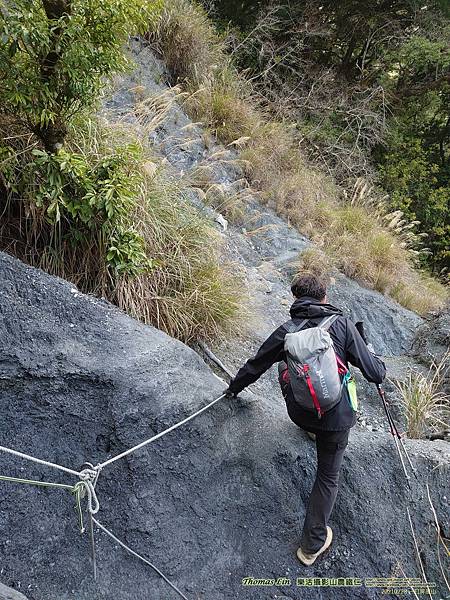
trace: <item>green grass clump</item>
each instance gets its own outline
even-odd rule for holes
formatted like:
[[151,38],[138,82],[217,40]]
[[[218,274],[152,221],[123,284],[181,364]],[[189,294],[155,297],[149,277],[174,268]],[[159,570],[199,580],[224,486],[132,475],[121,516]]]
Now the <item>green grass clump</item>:
[[222,69],[224,62],[228,62],[224,50],[224,44],[212,26],[207,15],[200,5],[186,0],[170,0],[165,3],[159,18],[151,25],[151,29],[148,34],[149,39],[164,58],[165,63],[174,84],[185,84],[193,89],[197,88],[218,71]]
[[242,295],[242,283],[234,273],[232,265],[223,264],[220,254],[220,237],[183,197],[182,191],[172,182],[160,175],[144,183],[139,218],[148,253],[154,259],[154,269],[133,279],[126,278],[119,281],[115,291],[116,303],[134,316],[149,323],[186,342],[212,338],[222,332],[236,332],[245,313],[245,299]]
[[444,355],[438,364],[433,363],[426,374],[410,370],[407,377],[404,381],[395,381],[394,383],[400,393],[401,404],[406,418],[408,436],[412,438],[423,438],[427,434],[449,428],[450,404],[450,396],[442,390],[450,369],[450,349]]

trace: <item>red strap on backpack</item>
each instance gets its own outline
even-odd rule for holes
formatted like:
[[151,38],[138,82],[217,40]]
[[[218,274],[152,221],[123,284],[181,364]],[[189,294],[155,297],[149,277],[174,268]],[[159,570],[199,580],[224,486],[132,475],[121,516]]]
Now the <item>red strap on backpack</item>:
[[305,378],[307,384],[313,400],[314,405],[317,411],[319,420],[322,417],[323,413],[318,399],[308,372],[309,368],[309,367],[306,363],[303,367]]
[[338,366],[338,371],[339,375],[345,375],[348,371],[348,369],[345,364],[339,357],[336,353],[336,359]]

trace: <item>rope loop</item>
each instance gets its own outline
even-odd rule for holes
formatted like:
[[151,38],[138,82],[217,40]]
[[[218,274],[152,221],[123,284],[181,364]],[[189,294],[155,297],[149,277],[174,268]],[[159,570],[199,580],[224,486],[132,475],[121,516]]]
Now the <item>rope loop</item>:
[[90,463],[84,463],[88,465],[88,467],[79,472],[80,481],[75,484],[74,488],[78,498],[80,499],[86,497],[87,499],[87,509],[91,516],[95,515],[99,512],[100,506],[98,498],[96,493],[95,488],[101,469],[96,468]]
[[75,497],[75,507],[78,513],[81,534],[86,531],[83,516],[82,500],[86,498],[87,502],[87,510],[89,514],[94,568],[94,580],[96,576],[95,547],[93,524],[95,524],[126,550],[152,568],[185,600],[189,599],[153,564],[127,546],[93,517],[100,511],[100,504],[95,490],[99,476],[103,468],[137,451],[190,421],[207,410],[226,396],[224,393],[193,414],[137,445],[106,461],[95,466],[91,463],[85,462],[79,472],[52,462],[46,461],[35,457],[0,445],[0,452],[8,453],[14,456],[28,460],[38,464],[59,470],[78,477],[79,481],[74,486],[63,484],[0,476],[0,480],[66,489],[72,492]]

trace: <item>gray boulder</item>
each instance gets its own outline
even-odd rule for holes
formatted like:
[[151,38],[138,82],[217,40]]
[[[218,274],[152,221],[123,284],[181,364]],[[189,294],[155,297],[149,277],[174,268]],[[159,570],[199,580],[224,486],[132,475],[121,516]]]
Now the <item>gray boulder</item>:
[[27,600],[27,598],[21,593],[0,583],[0,600]]
[[432,316],[419,327],[414,337],[412,348],[413,354],[419,359],[426,363],[439,362],[450,347],[450,307],[448,307],[438,314]]
[[[336,537],[330,552],[309,569],[301,566],[295,555],[315,468],[315,447],[287,417],[281,401],[274,394],[231,402],[221,401],[192,421],[154,443],[104,469],[96,486],[100,502],[99,521],[144,557],[154,562],[190,599],[304,598],[305,590],[295,584],[297,577],[360,577],[361,586],[344,590],[352,598],[379,598],[379,588],[369,587],[365,578],[396,576],[420,577],[406,511],[409,504],[427,577],[437,585],[437,598],[446,594],[436,555],[437,547],[433,516],[422,489],[413,482],[410,495],[389,435],[354,429],[345,456],[338,499],[331,522]],[[79,293],[72,285],[27,266],[6,254],[0,254],[0,352],[1,444],[77,470],[86,462],[99,463],[167,428],[219,396],[224,386],[193,350],[153,328],[138,323],[108,303]],[[148,600],[173,600],[179,596],[150,568],[130,555],[99,530],[95,532],[99,580],[93,581],[89,537],[79,533],[73,498],[67,491],[0,482],[0,541],[2,581],[15,589],[26,589],[28,600]],[[405,440],[421,482],[428,481],[443,533],[448,538],[448,443]],[[0,475],[74,484],[77,478],[0,452]],[[344,588],[308,589],[308,597],[338,599]],[[244,577],[270,580],[266,587],[243,586]]]

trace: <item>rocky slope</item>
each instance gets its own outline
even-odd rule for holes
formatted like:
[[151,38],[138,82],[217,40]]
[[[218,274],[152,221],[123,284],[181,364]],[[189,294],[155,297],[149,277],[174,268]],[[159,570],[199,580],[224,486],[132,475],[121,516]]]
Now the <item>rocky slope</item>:
[[[186,191],[194,204],[211,220],[223,237],[224,257],[243,273],[250,293],[251,310],[254,316],[247,331],[237,339],[228,339],[216,342],[214,350],[233,372],[259,347],[274,328],[289,318],[289,309],[292,299],[290,292],[290,281],[300,253],[311,246],[311,242],[268,208],[262,206],[257,197],[248,186],[235,149],[218,144],[199,123],[193,123],[182,109],[176,89],[171,91],[165,82],[168,78],[163,65],[153,54],[148,44],[135,39],[130,46],[136,68],[131,75],[116,79],[113,93],[105,104],[104,114],[109,123],[126,122],[137,128],[152,121],[158,125],[150,128],[149,136],[155,151],[161,156],[175,179],[187,184]],[[386,357],[392,377],[400,376],[416,361],[411,357],[404,358],[410,350],[417,330],[423,323],[422,319],[381,294],[367,289],[336,271],[329,300],[342,308],[354,321],[362,320],[376,351]],[[229,222],[226,232],[221,225],[221,215],[203,202],[204,193],[196,187],[199,177],[207,180],[209,186],[218,186],[224,198],[241,193],[240,201],[244,208],[244,216],[238,226]],[[384,414],[374,387],[368,386],[362,378],[358,378],[363,390],[359,420],[361,424],[375,430],[385,428]],[[257,393],[276,398],[280,395],[276,378],[272,370],[252,387]],[[142,100],[146,106],[142,120]]]
[[[171,577],[190,600],[302,598],[306,592],[294,585],[296,576],[346,577],[420,576],[406,513],[407,487],[374,390],[361,382],[361,424],[353,429],[343,467],[340,490],[332,521],[336,539],[329,554],[309,570],[300,565],[294,555],[315,470],[315,446],[288,420],[273,372],[268,373],[234,404],[220,402],[197,419],[146,448],[104,470],[99,479],[100,521]],[[225,386],[196,352],[155,329],[137,323],[107,303],[79,293],[73,286],[30,268],[5,255],[0,255],[0,329],[3,347],[0,357],[0,392],[3,410],[0,444],[79,470],[85,461],[97,463],[157,433],[218,396]],[[135,111],[137,96],[156,99],[147,117],[159,121],[148,135],[174,177],[193,182],[187,191],[193,203],[215,223],[224,240],[224,258],[239,265],[251,291],[254,316],[251,327],[239,339],[219,340],[213,349],[233,371],[254,351],[272,329],[286,319],[290,303],[289,280],[297,255],[311,243],[268,209],[248,190],[235,150],[218,145],[201,126],[190,121],[165,83],[164,68],[145,44],[135,41],[131,47],[138,66],[133,74],[119,79],[103,113],[112,123],[123,119],[139,127]],[[66,491],[49,490],[1,482],[0,510],[1,581],[25,593],[29,600],[143,600],[149,598],[169,600],[178,596],[152,570],[127,554],[102,533],[96,532],[99,574],[98,583],[93,582],[88,536],[79,534],[72,498]],[[386,356],[391,376],[404,374],[416,331],[428,327],[418,316],[337,273],[330,298],[356,320],[363,320],[377,351]],[[449,536],[448,493],[448,443],[407,440],[407,444],[422,483],[428,479],[443,531]],[[423,488],[414,485],[410,505],[427,576],[440,589],[436,597],[447,597],[437,559],[436,530]],[[245,220],[223,230],[218,213],[203,203],[203,195],[194,184],[200,169],[207,169],[209,181],[220,185],[224,194],[245,191]],[[0,474],[73,483],[71,477],[0,453]],[[378,598],[381,591],[364,585],[355,589],[308,589],[308,598]],[[242,587],[242,577],[270,578],[291,577],[293,586]],[[413,347],[418,357],[423,356],[416,342]]]
[[[287,419],[283,407],[274,397],[262,396],[253,401],[220,402],[199,417],[146,448],[104,469],[97,486],[101,507],[98,520],[169,575],[189,599],[301,599],[306,592],[295,586],[242,587],[243,577],[265,578],[317,576],[378,577],[391,575],[420,577],[405,509],[408,493],[389,435],[354,429],[343,467],[340,491],[332,522],[336,538],[330,553],[312,568],[303,568],[294,557],[315,466],[315,446]],[[151,327],[136,322],[106,302],[82,295],[71,285],[27,266],[8,256],[0,254],[0,329],[3,346],[0,358],[0,389],[3,417],[0,426],[3,445],[79,470],[86,460],[95,464],[128,448],[181,419],[220,394],[224,385],[193,350]],[[97,583],[93,582],[88,535],[80,536],[72,498],[68,492],[1,482],[0,517],[1,576],[4,583],[25,593],[29,600],[116,600],[173,599],[178,597],[154,572],[118,547],[100,531],[96,533],[99,575]],[[405,441],[422,481],[428,480],[443,529],[448,531],[446,488],[448,473],[447,442]],[[436,534],[426,498],[414,486],[410,506],[428,578],[439,586],[441,598],[446,597],[436,558]],[[0,474],[72,483],[73,477],[0,452]],[[364,586],[344,591],[349,598],[377,598],[380,590]],[[308,598],[341,598],[343,590],[309,589]]]

